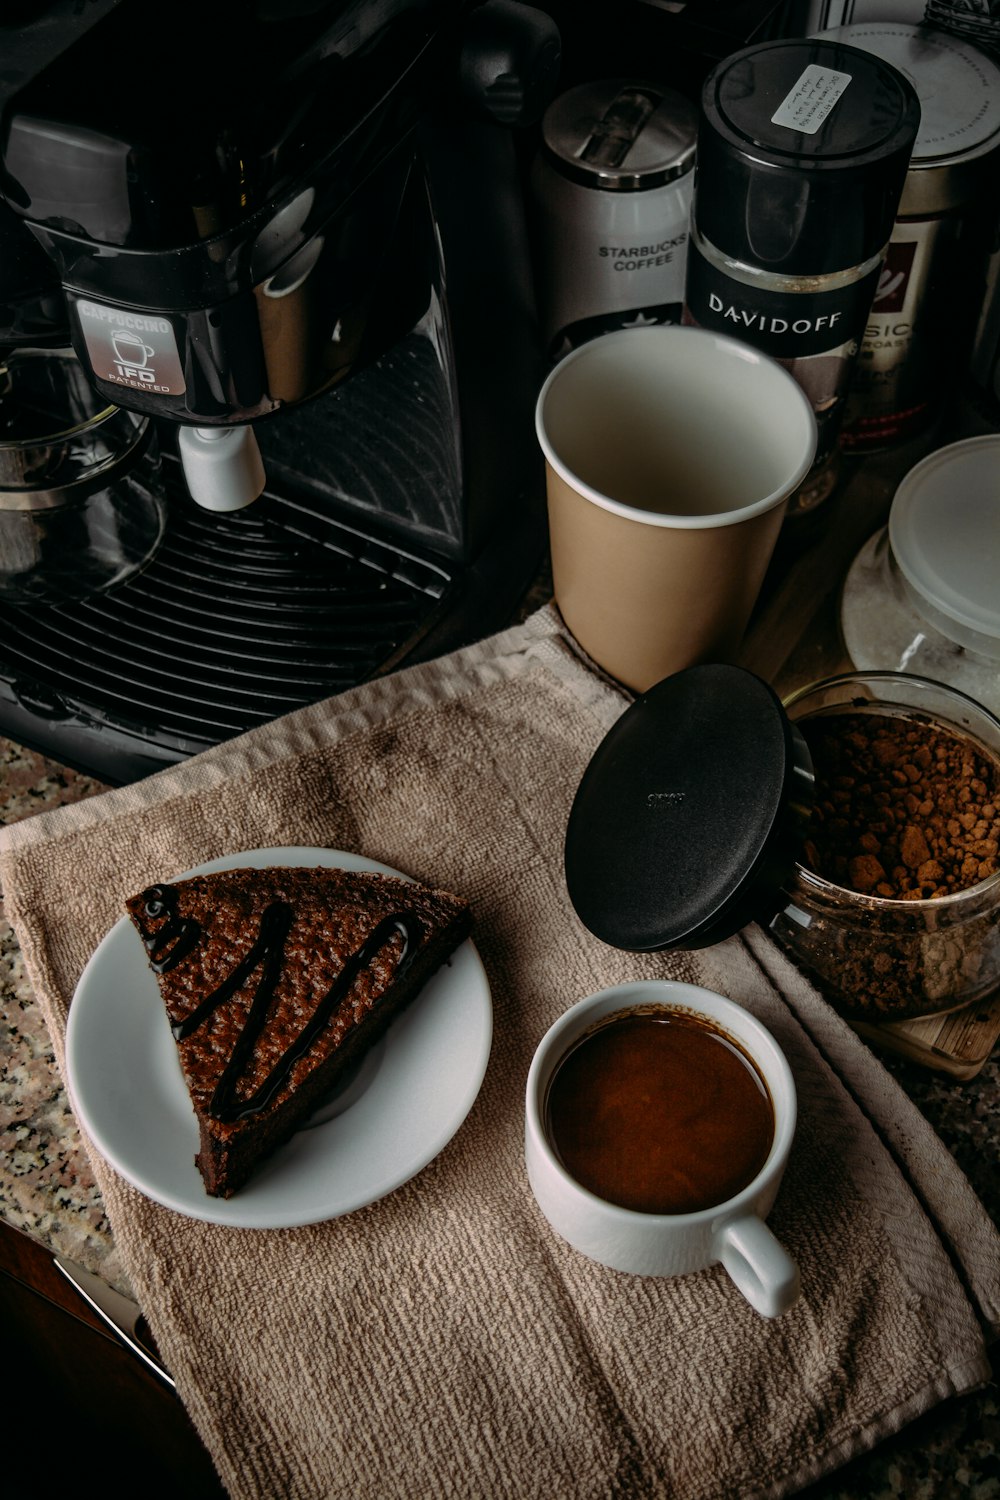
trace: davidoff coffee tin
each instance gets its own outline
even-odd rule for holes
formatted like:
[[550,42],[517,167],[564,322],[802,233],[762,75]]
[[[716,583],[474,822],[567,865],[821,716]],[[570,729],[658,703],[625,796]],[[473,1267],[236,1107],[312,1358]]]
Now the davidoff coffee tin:
[[[837,445],[848,387],[878,284],[920,118],[919,100],[910,81],[883,59],[841,42],[808,39],[766,42],[730,55],[710,73],[703,86],[683,319],[744,340],[782,362],[811,397],[820,437],[814,473],[826,466]],[[808,482],[788,514],[815,504],[827,491]]]
[[565,92],[550,105],[543,119],[541,149],[533,167],[531,185],[538,242],[540,302],[547,348],[553,359],[599,334],[637,323],[677,323],[681,321],[697,123],[696,106],[675,91],[652,84],[613,79],[589,82]]
[[911,80],[921,102],[921,120],[892,233],[849,391],[842,438],[844,449],[863,452],[887,447],[916,435],[932,419],[971,342],[988,259],[990,222],[1000,177],[1000,67],[973,44],[926,26],[885,21],[843,27],[826,35],[883,57]]

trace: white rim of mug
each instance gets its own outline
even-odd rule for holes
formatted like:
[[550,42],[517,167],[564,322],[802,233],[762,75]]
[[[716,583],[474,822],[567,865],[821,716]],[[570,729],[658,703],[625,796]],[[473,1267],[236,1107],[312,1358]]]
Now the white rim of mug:
[[[790,1150],[797,1123],[797,1091],[788,1061],[773,1035],[751,1012],[720,993],[680,981],[650,980],[625,983],[583,997],[553,1023],[541,1039],[532,1058],[526,1086],[526,1113],[531,1131],[550,1168],[581,1197],[627,1224],[687,1227],[731,1219],[755,1200],[763,1179]],[[746,1050],[748,1045],[698,1005],[697,997],[708,997],[749,1022],[771,1054],[771,1060],[784,1085],[787,1101],[780,1122],[769,1076],[754,1050],[752,1060],[765,1079],[775,1115],[775,1133],[767,1158],[750,1183],[737,1194],[708,1208],[673,1214],[655,1214],[619,1206],[587,1189],[565,1169],[551,1146],[544,1125],[545,1090],[539,1088],[539,1077],[558,1038],[573,1027],[581,1010],[618,998],[622,1003],[594,1020],[596,1028],[647,1003],[661,1009],[697,1015],[719,1027],[737,1045]],[[549,1081],[569,1051],[586,1035],[586,1031],[559,1053],[554,1066],[548,1070]],[[683,1001],[682,994],[696,998]]]
[[[700,530],[735,525],[768,511],[793,494],[811,468],[815,455],[817,432],[815,412],[801,386],[775,359],[737,340],[702,328],[676,324],[621,329],[602,335],[579,346],[565,355],[549,373],[539,390],[535,411],[536,435],[545,458],[558,475],[576,492],[605,510],[641,524],[664,528]],[[580,479],[558,455],[544,428],[542,412],[549,391],[571,363],[592,353],[597,346],[606,347],[612,342],[665,335],[673,339],[679,335],[709,342],[746,364],[769,369],[783,383],[805,421],[807,438],[803,458],[787,482],[764,497],[735,511],[700,515],[683,515],[643,510],[618,501]]]

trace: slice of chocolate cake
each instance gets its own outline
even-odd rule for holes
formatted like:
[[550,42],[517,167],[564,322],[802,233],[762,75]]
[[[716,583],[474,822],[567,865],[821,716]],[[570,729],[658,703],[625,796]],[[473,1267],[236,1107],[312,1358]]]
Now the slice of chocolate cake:
[[261,1161],[295,1132],[467,936],[472,922],[467,904],[452,894],[379,874],[334,868],[239,868],[152,886],[125,902],[159,985],[199,1124],[201,1140],[196,1161],[210,1196],[229,1197],[245,1183]]

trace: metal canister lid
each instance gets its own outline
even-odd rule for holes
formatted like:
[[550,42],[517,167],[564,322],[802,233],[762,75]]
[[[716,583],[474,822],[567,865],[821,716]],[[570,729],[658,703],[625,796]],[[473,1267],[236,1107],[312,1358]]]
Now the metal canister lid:
[[912,84],[900,71],[872,54],[840,42],[804,39],[761,43],[732,54],[717,65],[703,84],[694,216],[700,233],[725,255],[776,274],[817,276],[858,266],[883,250],[891,235],[919,121],[920,105]]
[[589,188],[617,192],[642,191],[654,189],[686,174],[694,165],[698,114],[693,103],[674,90],[646,82],[612,79],[588,82],[563,93],[547,108],[542,125],[542,140],[547,160],[563,175]]
[[819,33],[820,38],[844,42],[877,55],[897,68],[912,84],[920,101],[921,119],[899,208],[900,216],[943,213],[973,198],[982,185],[984,159],[1000,146],[1000,67],[977,47],[954,36],[923,25],[880,21],[854,24]]

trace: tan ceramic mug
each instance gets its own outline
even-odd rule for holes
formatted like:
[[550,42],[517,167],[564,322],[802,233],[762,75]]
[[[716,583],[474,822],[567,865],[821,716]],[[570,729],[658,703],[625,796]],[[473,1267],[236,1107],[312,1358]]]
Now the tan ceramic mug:
[[625,686],[642,692],[669,674],[699,662],[734,660],[777,540],[786,505],[812,463],[816,442],[815,414],[797,382],[776,361],[733,339],[691,326],[653,326],[613,332],[575,349],[552,370],[539,393],[535,427],[545,457],[554,597],[567,626],[591,659]]

